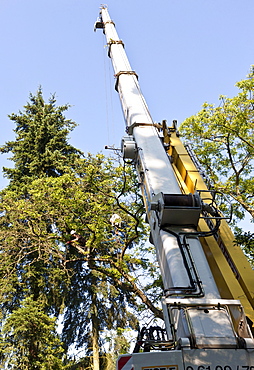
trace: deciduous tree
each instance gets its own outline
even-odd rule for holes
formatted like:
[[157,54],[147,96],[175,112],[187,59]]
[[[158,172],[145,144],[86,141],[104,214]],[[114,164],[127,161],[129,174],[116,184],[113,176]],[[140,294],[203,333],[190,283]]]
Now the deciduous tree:
[[[142,257],[142,253],[136,249],[144,236],[144,227],[141,216],[144,210],[137,193],[131,193],[137,186],[130,170],[112,166],[111,160],[105,159],[100,155],[95,158],[91,157],[77,161],[78,171],[55,178],[43,178],[33,181],[28,188],[29,198],[21,198],[14,190],[7,190],[2,193],[2,210],[0,237],[2,244],[0,257],[2,269],[1,273],[2,313],[6,316],[12,310],[22,304],[24,297],[29,296],[40,301],[46,313],[57,316],[64,312],[63,340],[67,349],[75,343],[78,348],[88,348],[97,331],[98,338],[104,329],[115,329],[127,326],[134,328],[136,324],[135,316],[129,313],[129,307],[137,308],[137,297],[157,315],[161,316],[160,310],[154,305],[156,297],[149,301],[148,292],[143,291],[136,272],[145,271],[150,267],[150,262]],[[110,220],[113,211],[121,215],[122,227],[113,230]],[[70,239],[72,228],[85,239],[85,243]]]
[[[10,185],[1,193],[0,212],[0,238],[1,242],[0,265],[0,303],[2,319],[6,320],[23,307],[26,299],[30,299],[38,304],[45,315],[63,318],[63,333],[62,337],[66,352],[71,347],[84,348],[86,354],[93,353],[94,365],[99,366],[99,344],[104,339],[101,335],[104,329],[116,330],[120,327],[129,326],[133,328],[136,324],[135,316],[129,312],[129,308],[137,309],[137,298],[157,316],[161,316],[161,312],[156,306],[156,296],[149,300],[149,289],[145,291],[137,276],[141,270],[145,273],[155,268],[143,256],[140,248],[144,244],[145,228],[142,217],[143,207],[138,188],[138,184],[129,167],[117,164],[111,159],[106,159],[101,155],[84,157],[79,151],[68,144],[67,135],[75,124],[65,119],[63,113],[67,106],[57,108],[53,96],[48,105],[44,101],[40,89],[36,96],[30,96],[31,102],[25,106],[25,112],[10,116],[17,124],[17,137],[16,141],[6,143],[2,148],[2,152],[13,152],[14,169],[5,169],[5,173],[10,180]],[[114,226],[110,221],[111,215],[117,213],[121,220],[121,226]],[[71,230],[75,230],[75,239],[71,235]]]
[[[212,182],[213,188],[228,196],[234,208],[234,212],[235,220],[244,218],[244,215],[247,211],[254,219],[254,200],[253,196],[254,190],[254,97],[254,69],[253,66],[246,79],[235,84],[240,91],[235,97],[231,98],[220,96],[220,104],[217,108],[212,104],[204,103],[202,109],[195,115],[185,120],[180,127],[180,131],[185,140],[190,142],[199,160]],[[222,210],[226,212],[225,206]]]

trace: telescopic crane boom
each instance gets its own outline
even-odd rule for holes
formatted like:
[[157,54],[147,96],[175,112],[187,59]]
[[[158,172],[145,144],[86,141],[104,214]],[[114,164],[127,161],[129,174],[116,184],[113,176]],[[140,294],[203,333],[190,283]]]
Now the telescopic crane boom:
[[[123,157],[132,161],[136,168],[139,178],[151,234],[150,240],[155,246],[164,286],[164,295],[162,302],[166,334],[162,329],[156,336],[150,330],[144,330],[134,354],[121,356],[118,361],[118,370],[164,369],[179,370],[241,370],[245,369],[254,370],[254,342],[250,325],[254,319],[253,315],[254,299],[253,272],[239,248],[234,245],[232,233],[215,205],[215,192],[208,189],[192,159],[191,151],[187,152],[177,134],[175,122],[169,129],[164,121],[160,124],[154,123],[140,89],[137,74],[131,67],[126,55],[123,42],[119,38],[106,6],[102,6],[99,18],[95,25],[95,29],[101,28],[105,34],[108,47],[108,54],[111,59],[116,79],[115,87],[119,94],[125,120],[127,136],[123,137],[121,146]],[[146,352],[140,352],[143,347]]]

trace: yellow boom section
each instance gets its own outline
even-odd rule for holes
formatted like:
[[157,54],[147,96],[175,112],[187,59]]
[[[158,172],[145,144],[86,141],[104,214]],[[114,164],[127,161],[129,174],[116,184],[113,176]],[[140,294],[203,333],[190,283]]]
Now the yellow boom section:
[[[226,221],[222,220],[219,230],[215,235],[200,239],[215,280],[220,292],[222,298],[231,299],[238,299],[243,306],[246,314],[251,321],[254,322],[254,272],[242,251],[240,247],[234,243],[234,236]],[[202,190],[207,192],[200,194],[203,198],[212,197],[209,193],[208,188],[194,163],[181,141],[177,135],[176,130],[172,130],[170,138],[170,144],[168,152],[172,159],[173,168],[183,193],[193,193],[197,190]],[[201,219],[199,223],[199,231],[205,232],[211,230],[205,220]]]

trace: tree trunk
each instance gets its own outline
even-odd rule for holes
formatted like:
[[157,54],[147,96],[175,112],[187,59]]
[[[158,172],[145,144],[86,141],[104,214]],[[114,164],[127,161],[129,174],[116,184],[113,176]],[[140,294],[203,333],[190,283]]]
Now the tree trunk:
[[91,311],[92,331],[92,341],[93,361],[93,370],[100,370],[99,355],[99,323],[97,305],[97,294],[96,290],[97,286],[96,281],[97,283],[96,275],[95,277],[92,270],[92,300]]

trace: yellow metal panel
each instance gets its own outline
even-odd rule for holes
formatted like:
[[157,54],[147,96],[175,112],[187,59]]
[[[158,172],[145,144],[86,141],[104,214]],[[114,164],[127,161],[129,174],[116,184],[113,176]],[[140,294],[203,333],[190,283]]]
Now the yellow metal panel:
[[193,192],[197,190],[208,190],[208,189],[202,177],[200,176],[199,172],[193,172],[189,171],[186,177],[186,184],[192,193]]
[[176,152],[180,155],[188,155],[187,151],[186,150],[179,137],[174,133],[172,133],[170,143],[172,146],[173,147],[175,148]]
[[223,220],[220,227],[220,235],[224,245],[225,249],[224,253],[228,258],[234,262],[236,268],[239,273],[239,281],[254,310],[254,272],[251,267],[243,253],[240,247],[234,243],[234,236],[231,231],[225,220]]
[[178,155],[177,161],[179,166],[184,167],[185,171],[190,172],[188,171],[194,172],[198,172],[191,159],[188,154],[185,155]]
[[183,194],[189,194],[190,192],[187,186],[186,185],[185,181],[183,180],[181,175],[179,171],[178,170],[178,169],[174,164],[173,162],[172,166],[173,168],[177,179],[180,187]]
[[192,161],[189,155],[181,141],[176,135],[177,134],[172,134],[171,140],[171,144],[170,155],[172,156],[173,162],[181,175],[183,180],[188,188],[189,192],[194,193],[196,189],[201,190],[207,190],[207,187],[202,178],[198,170]]
[[[223,298],[231,298],[240,300],[248,317],[254,322],[254,273],[249,264],[240,247],[234,244],[234,236],[226,222],[222,220],[218,235],[212,236],[205,238],[201,238],[202,245],[206,254],[208,261],[219,290]],[[197,190],[208,190],[208,189],[203,179],[187,152],[180,139],[173,133],[170,141],[171,147],[169,152],[173,160],[173,166],[182,189],[186,193],[190,192],[193,193]],[[201,231],[210,231],[205,221],[201,219],[199,225]],[[200,194],[202,198],[209,196],[209,193]]]
[[183,155],[182,156],[178,156],[176,162],[175,161],[176,166],[181,174],[184,181],[186,181],[186,176],[187,178],[188,173],[198,173],[189,156]]
[[[254,323],[254,314],[253,307],[242,287],[239,278],[242,269],[235,271],[235,258],[230,263],[223,253],[214,237],[211,236],[206,238],[201,238],[201,243],[205,252],[209,264],[222,298],[235,299],[239,299],[244,308],[246,314]],[[201,231],[207,231],[209,230],[204,220],[200,220],[199,226]],[[234,266],[231,266],[233,262]],[[237,276],[236,272],[238,272]]]

